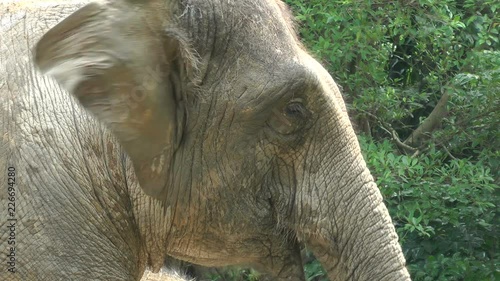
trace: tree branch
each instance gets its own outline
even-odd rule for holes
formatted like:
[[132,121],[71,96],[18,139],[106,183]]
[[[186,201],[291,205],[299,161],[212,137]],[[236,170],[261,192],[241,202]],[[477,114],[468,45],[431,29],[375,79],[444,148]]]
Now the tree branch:
[[398,136],[396,131],[394,130],[390,124],[387,124],[378,118],[378,117],[371,113],[366,111],[363,111],[363,112],[376,120],[379,124],[380,128],[387,132],[392,138],[398,147],[399,147],[408,153],[410,152],[414,152],[418,154],[419,149],[411,146],[402,142]]
[[422,123],[418,128],[414,130],[410,136],[403,143],[410,146],[420,146],[423,142],[429,138],[431,133],[439,127],[443,118],[447,115],[447,103],[449,98],[449,94],[446,90],[442,90],[442,95],[440,99],[435,107],[430,114]]

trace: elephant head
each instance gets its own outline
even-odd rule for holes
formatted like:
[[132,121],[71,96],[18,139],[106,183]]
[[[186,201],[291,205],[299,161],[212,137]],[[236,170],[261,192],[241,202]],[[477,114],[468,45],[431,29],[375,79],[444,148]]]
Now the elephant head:
[[[220,265],[234,263],[253,263],[271,269],[279,278],[294,278],[292,273],[283,275],[284,268],[297,262],[297,243],[302,242],[314,253],[328,273],[331,280],[410,280],[398,239],[380,193],[365,163],[338,87],[326,70],[306,51],[295,34],[290,14],[282,3],[269,0],[236,1],[200,0],[169,1],[165,0],[133,1],[120,0],[89,4],[76,12],[46,33],[35,48],[35,62],[41,71],[54,77],[93,116],[108,127],[131,159],[138,182],[146,194],[175,209],[174,227],[192,234],[189,244],[164,250],[169,254],[204,265]],[[226,248],[239,253],[239,258],[219,261]],[[279,270],[270,265],[274,254],[283,256]],[[205,241],[219,238],[224,242],[212,249]]]

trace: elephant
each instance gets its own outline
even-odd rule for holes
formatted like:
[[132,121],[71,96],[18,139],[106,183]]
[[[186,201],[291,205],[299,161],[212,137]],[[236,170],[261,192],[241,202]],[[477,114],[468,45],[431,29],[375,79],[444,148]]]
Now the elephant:
[[0,280],[139,280],[147,267],[158,273],[167,256],[204,266],[247,265],[266,273],[274,280],[305,280],[299,249],[304,244],[321,263],[331,280],[410,280],[396,232],[380,192],[363,158],[339,88],[325,68],[308,52],[298,37],[292,15],[284,3],[272,0],[104,0],[99,2],[73,1],[45,1],[12,4],[1,16],[0,129],[1,239]]

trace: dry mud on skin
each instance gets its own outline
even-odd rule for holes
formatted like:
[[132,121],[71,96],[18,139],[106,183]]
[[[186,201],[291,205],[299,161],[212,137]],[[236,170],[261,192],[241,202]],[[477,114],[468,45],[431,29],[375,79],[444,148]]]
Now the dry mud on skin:
[[86,2],[90,2],[90,0],[39,0],[0,0],[0,4],[9,4],[25,6],[34,5],[43,5],[62,4],[79,3]]
[[[0,0],[0,32],[3,29],[8,29],[11,24],[12,24],[12,20],[18,20],[23,17],[23,11],[34,9],[42,9],[46,7],[61,5],[82,4],[93,2],[92,0]],[[14,19],[10,18],[14,16]]]
[[[9,17],[19,12],[26,11],[26,10],[58,5],[62,4],[66,5],[71,4],[79,4],[91,2],[93,1],[89,0],[17,0],[0,0],[0,34],[3,28],[8,28],[11,22],[6,20],[11,18]],[[193,281],[186,278],[174,271],[162,269],[159,273],[153,273],[147,269],[140,281]],[[22,17],[22,12],[19,18],[15,17],[15,20],[20,20]],[[0,44],[1,42],[1,35],[0,37]]]
[[5,14],[7,14],[21,10],[24,10],[37,7],[52,6],[63,4],[74,4],[91,2],[91,0],[0,0],[0,17]]

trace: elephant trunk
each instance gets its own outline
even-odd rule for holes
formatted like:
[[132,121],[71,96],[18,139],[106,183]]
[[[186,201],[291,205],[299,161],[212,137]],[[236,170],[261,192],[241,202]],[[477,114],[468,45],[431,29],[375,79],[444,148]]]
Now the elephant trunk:
[[314,195],[303,200],[299,198],[297,207],[300,225],[297,230],[298,236],[314,254],[328,273],[330,280],[369,280],[373,281],[386,280],[410,280],[396,232],[379,190],[370,173],[360,152],[357,141],[346,141],[340,150],[333,155],[325,152],[318,171],[328,171],[328,176],[311,175],[306,180],[307,184],[306,193]]

